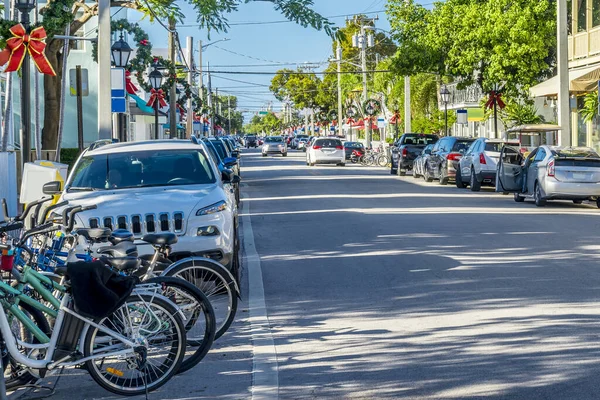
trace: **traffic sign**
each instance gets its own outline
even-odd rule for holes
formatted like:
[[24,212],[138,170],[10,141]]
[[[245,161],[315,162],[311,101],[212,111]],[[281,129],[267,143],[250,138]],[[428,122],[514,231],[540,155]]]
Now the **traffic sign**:
[[[69,86],[70,86],[69,90],[70,96],[77,96],[76,79],[76,70],[77,69],[73,68],[69,70]],[[81,77],[82,91],[81,95],[85,97],[89,95],[88,74],[88,69],[81,69]]]
[[125,79],[125,68],[111,68],[111,109],[113,113],[122,113],[126,112],[126,102]]
[[266,111],[259,111],[259,115],[266,115],[269,113]]
[[113,98],[115,97],[111,98],[111,112],[116,113],[125,113],[126,111],[126,99],[124,98]]

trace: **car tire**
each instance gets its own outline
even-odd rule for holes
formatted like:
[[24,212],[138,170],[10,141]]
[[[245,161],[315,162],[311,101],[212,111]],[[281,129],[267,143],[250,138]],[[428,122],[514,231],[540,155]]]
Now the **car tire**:
[[573,200],[573,203],[578,205],[583,203],[583,200]]
[[345,163],[338,163],[337,166],[344,167],[345,165]]
[[282,153],[282,156],[285,157],[287,156],[287,151],[286,153]]
[[517,202],[524,202],[525,200],[525,198],[519,194],[518,193],[514,193],[514,201]]
[[417,173],[415,168],[413,168],[412,173],[413,178],[416,179],[420,178],[422,176]]
[[534,195],[535,205],[538,207],[544,207],[546,204],[546,200],[542,197],[541,188],[540,186],[537,182],[535,186]]
[[262,152],[262,157],[267,157],[267,154],[263,153]]
[[406,170],[400,169],[396,170],[398,171],[398,176],[406,176]]
[[597,208],[600,208],[600,198],[596,200],[596,202]]
[[396,175],[397,173],[397,169],[395,169],[392,167],[391,166],[390,173],[392,175]]
[[474,172],[474,168],[472,167],[471,167],[470,186],[470,190],[474,192],[476,192],[480,191],[481,187],[481,183],[478,181]]
[[439,172],[439,184],[444,186],[448,184],[449,178],[443,174],[443,169],[441,168]]
[[429,169],[427,164],[426,163],[424,169],[424,173],[423,177],[426,182],[432,182],[433,180],[429,173]]
[[455,181],[457,188],[463,189],[466,188],[467,185],[465,183],[462,179],[462,177],[460,167],[458,168],[456,172],[456,177]]

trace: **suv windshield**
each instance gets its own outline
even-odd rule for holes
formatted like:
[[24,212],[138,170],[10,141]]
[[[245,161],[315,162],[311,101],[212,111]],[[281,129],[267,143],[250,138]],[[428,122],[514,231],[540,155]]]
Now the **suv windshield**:
[[216,183],[216,180],[207,158],[203,152],[191,149],[169,150],[152,150],[84,156],[78,164],[67,190],[83,189],[88,190],[119,189],[156,186],[164,186],[206,184]]
[[438,137],[436,135],[420,134],[404,134],[404,144],[411,145],[425,145],[434,144],[438,141]]
[[283,142],[283,141],[282,137],[266,137],[265,142],[268,143],[279,143]]
[[314,143],[315,146],[319,146],[327,148],[334,148],[337,146],[342,146],[342,142],[340,140],[334,139],[316,139]]
[[451,151],[454,152],[466,152],[471,145],[473,141],[474,140],[467,140],[469,141],[463,140],[457,140],[454,144]]
[[362,143],[358,142],[345,142],[344,145],[344,147],[349,148],[362,148],[364,147]]

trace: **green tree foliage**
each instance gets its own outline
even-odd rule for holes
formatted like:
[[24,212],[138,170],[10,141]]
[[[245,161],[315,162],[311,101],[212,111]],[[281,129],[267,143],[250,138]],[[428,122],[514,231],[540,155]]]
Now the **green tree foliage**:
[[508,129],[516,126],[527,124],[538,124],[544,122],[543,118],[539,114],[532,100],[510,100],[506,103],[506,107],[499,112],[499,118]]
[[243,127],[245,133],[274,135],[278,135],[283,125],[282,121],[274,113],[270,112],[265,115],[254,115],[249,124]]
[[394,70],[403,75],[413,75],[418,72],[431,72],[443,77],[458,79],[466,85],[477,81],[485,91],[493,90],[495,84],[504,84],[506,93],[514,97],[522,95],[532,86],[550,74],[555,60],[556,33],[555,18],[555,2],[550,0],[451,0],[436,3],[430,11],[413,0],[389,2],[387,11],[393,31],[393,36],[400,44],[393,63]]
[[586,94],[584,98],[584,107],[580,111],[585,122],[589,122],[594,120],[598,115],[599,102],[598,101],[598,91]]
[[299,69],[296,71],[288,69],[284,69],[277,72],[271,82],[270,89],[278,100],[283,101],[291,101],[297,109],[316,109],[319,105],[318,96],[322,81],[313,73],[308,74]]

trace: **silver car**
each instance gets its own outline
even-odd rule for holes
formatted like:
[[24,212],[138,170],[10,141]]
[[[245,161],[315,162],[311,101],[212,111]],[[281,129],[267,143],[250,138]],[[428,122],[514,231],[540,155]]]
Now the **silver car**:
[[497,163],[500,156],[500,152],[503,146],[519,146],[518,142],[514,141],[508,142],[500,139],[478,138],[470,147],[458,163],[458,167],[456,173],[456,187],[463,188],[470,186],[470,191],[479,191],[482,185],[490,186],[494,186],[496,181],[496,175]]
[[517,147],[505,146],[502,150],[497,169],[496,192],[513,192],[515,201],[522,202],[527,198],[532,198],[537,206],[544,206],[547,200],[571,200],[578,205],[585,200],[594,200],[600,209],[600,155],[591,148],[579,147],[559,147],[544,145],[538,147],[526,156]]
[[423,150],[419,156],[414,160],[413,165],[413,177],[418,178],[424,175],[424,166],[426,161],[431,154],[434,144],[428,144]]
[[262,156],[265,157],[269,154],[280,154],[285,157],[287,154],[287,146],[285,140],[280,136],[268,136],[264,139],[264,143],[262,147]]

